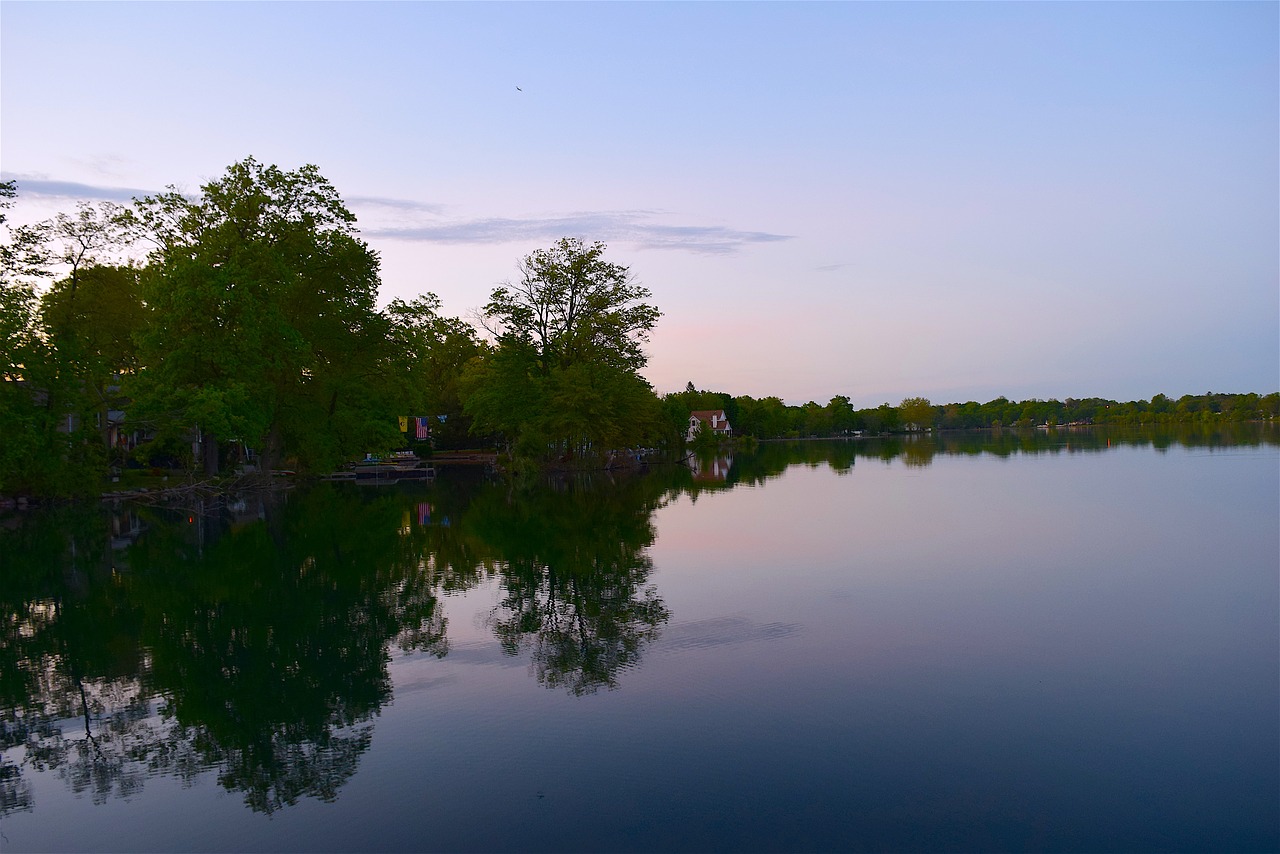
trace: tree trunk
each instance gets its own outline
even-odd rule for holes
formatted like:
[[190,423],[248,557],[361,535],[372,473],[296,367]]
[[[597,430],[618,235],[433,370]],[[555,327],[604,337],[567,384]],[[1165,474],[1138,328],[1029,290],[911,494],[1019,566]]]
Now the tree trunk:
[[280,439],[278,426],[273,423],[267,435],[263,440],[263,444],[259,454],[259,468],[261,472],[269,473],[277,467],[280,456]]
[[202,433],[201,442],[204,474],[208,477],[218,476],[219,471],[219,454],[218,441],[211,433]]

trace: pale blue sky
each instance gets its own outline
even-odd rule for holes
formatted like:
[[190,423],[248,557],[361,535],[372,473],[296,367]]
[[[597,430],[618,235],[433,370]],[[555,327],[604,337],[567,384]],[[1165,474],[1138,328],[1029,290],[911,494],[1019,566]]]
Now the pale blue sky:
[[652,343],[648,375],[661,393],[694,384],[738,394],[778,394],[793,403],[845,394],[862,406],[923,394],[937,402],[1097,394],[1118,399],[1280,387],[1280,3],[359,3],[4,3],[0,4],[0,170],[19,181],[21,218],[70,209],[77,198],[107,198],[174,185],[191,190],[247,155],[288,168],[314,162],[347,200],[384,263],[383,299],[432,290],[459,316],[481,305],[523,255],[566,234],[599,240],[649,288],[664,315]]

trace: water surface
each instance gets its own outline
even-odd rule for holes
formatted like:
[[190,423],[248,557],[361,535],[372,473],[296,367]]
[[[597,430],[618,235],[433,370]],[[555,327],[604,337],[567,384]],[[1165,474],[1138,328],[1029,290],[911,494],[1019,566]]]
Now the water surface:
[[757,451],[656,468],[646,476],[509,486],[450,469],[433,484],[394,489],[331,484],[217,506],[64,508],[6,520],[0,532],[0,726],[0,846],[5,850],[1274,850],[1280,846],[1280,452],[1275,430],[1252,427],[1229,432],[972,434],[935,440],[767,443]]

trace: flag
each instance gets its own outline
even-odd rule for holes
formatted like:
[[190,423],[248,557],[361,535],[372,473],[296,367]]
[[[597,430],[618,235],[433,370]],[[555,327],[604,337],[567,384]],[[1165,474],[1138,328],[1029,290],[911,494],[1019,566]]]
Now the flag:
[[418,525],[423,526],[428,525],[431,520],[431,504],[424,502],[417,504],[417,509]]
[[429,417],[418,417],[416,420],[416,438],[420,440],[428,439],[430,434]]
[[402,434],[408,432],[408,428],[409,416],[398,416],[399,430]]

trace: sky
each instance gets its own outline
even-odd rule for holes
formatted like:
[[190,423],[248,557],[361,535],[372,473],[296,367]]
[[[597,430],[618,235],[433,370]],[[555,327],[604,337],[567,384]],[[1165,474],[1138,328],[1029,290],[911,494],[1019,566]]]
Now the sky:
[[0,5],[0,178],[19,182],[13,221],[39,220],[88,199],[123,201],[173,185],[191,193],[249,155],[288,170],[314,163],[357,215],[362,236],[382,257],[381,302],[435,292],[449,315],[470,317],[500,283],[518,278],[518,259],[567,235],[608,244],[607,258],[628,267],[662,312],[644,373],[659,393],[695,387],[801,403],[845,394],[859,407],[921,395],[935,402],[1097,396],[1125,400],[1205,392],[1280,391],[1280,4],[1272,2],[494,3],[66,3],[2,1]]

